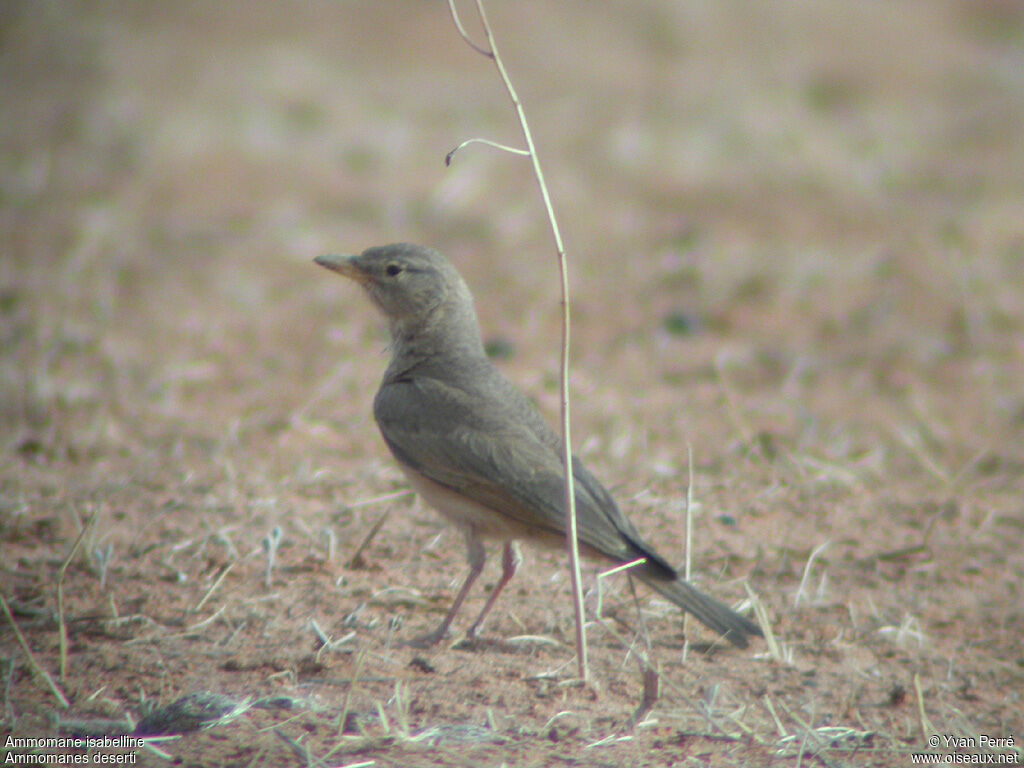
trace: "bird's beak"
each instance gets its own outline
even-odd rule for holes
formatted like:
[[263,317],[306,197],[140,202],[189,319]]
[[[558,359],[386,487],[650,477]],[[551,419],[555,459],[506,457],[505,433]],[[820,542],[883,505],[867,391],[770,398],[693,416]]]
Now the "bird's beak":
[[314,259],[315,263],[326,268],[339,273],[361,284],[365,284],[371,281],[370,275],[360,268],[356,262],[357,256],[342,254],[328,254],[319,256]]

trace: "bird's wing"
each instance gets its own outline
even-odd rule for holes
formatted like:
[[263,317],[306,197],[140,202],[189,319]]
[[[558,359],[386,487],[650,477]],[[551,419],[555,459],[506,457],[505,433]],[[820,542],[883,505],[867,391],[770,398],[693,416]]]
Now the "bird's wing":
[[[550,435],[536,432],[539,415],[516,390],[502,385],[468,392],[435,378],[416,377],[385,382],[374,401],[374,413],[383,437],[398,460],[436,483],[456,491],[516,523],[542,533],[564,535],[564,476],[558,452],[552,449]],[[675,572],[645,544],[605,490],[577,459],[574,468],[578,536],[582,543],[619,563],[646,555],[670,579]],[[533,411],[524,416],[523,408]]]

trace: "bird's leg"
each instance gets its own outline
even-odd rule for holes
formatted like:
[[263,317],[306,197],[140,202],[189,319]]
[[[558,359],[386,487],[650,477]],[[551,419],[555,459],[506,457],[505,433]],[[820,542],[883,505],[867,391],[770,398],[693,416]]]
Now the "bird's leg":
[[504,588],[515,575],[522,561],[522,557],[516,542],[508,541],[505,545],[503,555],[503,568],[501,578],[496,585],[479,615],[467,632],[467,637],[471,639],[476,637],[483,624],[486,617]]
[[413,640],[408,644],[417,647],[427,647],[436,644],[447,635],[451,624],[474,583],[482,571],[486,560],[486,550],[480,538],[471,530],[467,529],[465,533],[469,571],[456,597],[447,614],[437,629]]

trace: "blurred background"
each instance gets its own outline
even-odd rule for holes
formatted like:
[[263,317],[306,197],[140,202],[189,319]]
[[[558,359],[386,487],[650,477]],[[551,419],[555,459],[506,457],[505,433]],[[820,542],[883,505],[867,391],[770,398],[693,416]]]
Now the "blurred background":
[[[444,167],[445,152],[474,135],[519,146],[519,131],[493,67],[459,40],[443,4],[397,3],[5,3],[2,13],[2,210],[3,420],[7,434],[33,433],[43,449],[68,447],[55,416],[105,415],[85,440],[128,438],[160,419],[185,419],[227,392],[286,411],[299,405],[352,336],[379,332],[361,297],[308,264],[314,255],[399,240],[423,241],[448,253],[468,277],[487,332],[512,342],[526,369],[550,371],[557,354],[557,274],[551,241],[528,162],[475,145]],[[820,409],[849,411],[848,396],[919,394],[970,440],[1021,421],[1023,82],[1020,5],[984,0],[930,3],[912,10],[894,4],[709,2],[493,3],[493,25],[533,127],[571,259],[580,377],[627,376],[626,390],[685,376],[715,350],[739,365],[776,366],[790,378],[838,376]],[[243,412],[214,411],[187,429],[219,431]],[[467,6],[466,25],[479,38],[479,26]]]

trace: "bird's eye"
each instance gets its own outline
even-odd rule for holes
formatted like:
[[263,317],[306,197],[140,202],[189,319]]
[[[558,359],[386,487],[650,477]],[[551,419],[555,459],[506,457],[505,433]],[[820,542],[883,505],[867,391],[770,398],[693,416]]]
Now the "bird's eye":
[[402,272],[402,268],[399,264],[395,263],[389,263],[385,269],[385,273],[390,277],[394,277]]

